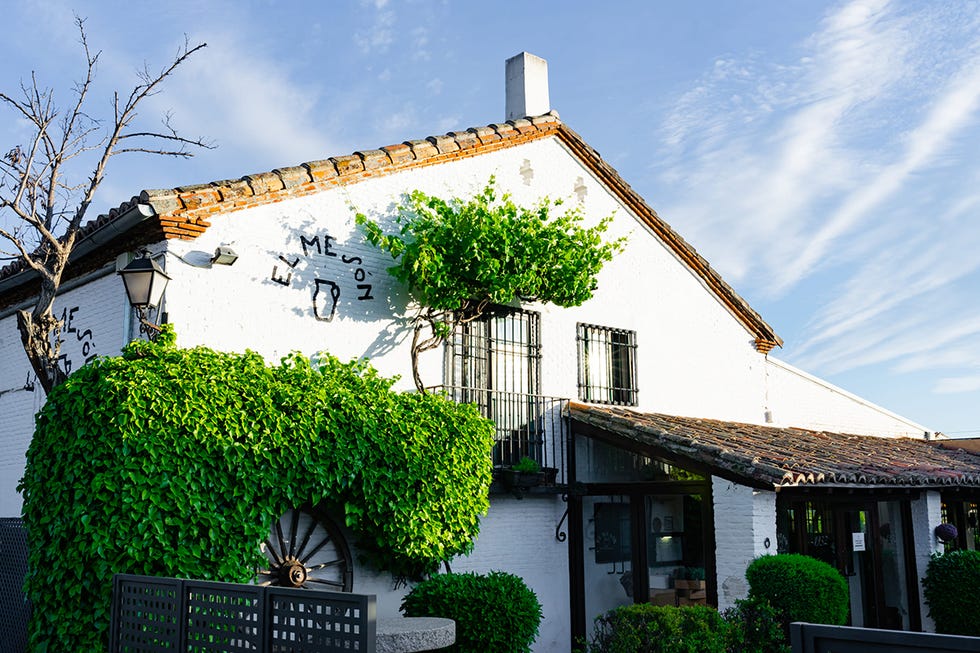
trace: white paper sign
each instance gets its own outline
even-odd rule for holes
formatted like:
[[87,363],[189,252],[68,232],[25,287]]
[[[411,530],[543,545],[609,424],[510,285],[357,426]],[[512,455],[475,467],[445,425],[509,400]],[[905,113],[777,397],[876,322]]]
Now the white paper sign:
[[862,552],[866,550],[865,543],[865,534],[862,532],[853,532],[852,535],[852,547],[854,552]]

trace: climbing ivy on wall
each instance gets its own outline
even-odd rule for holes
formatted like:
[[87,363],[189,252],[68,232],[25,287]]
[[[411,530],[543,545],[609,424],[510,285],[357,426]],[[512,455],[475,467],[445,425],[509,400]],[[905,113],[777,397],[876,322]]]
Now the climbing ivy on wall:
[[119,572],[249,582],[262,556],[259,547],[275,519],[291,507],[325,502],[343,516],[368,564],[401,575],[416,575],[433,569],[442,561],[470,551],[488,505],[493,427],[471,407],[455,404],[437,396],[391,391],[393,380],[381,377],[367,363],[343,363],[328,355],[312,361],[295,353],[273,367],[255,353],[221,353],[205,348],[177,349],[169,328],[155,343],[133,342],[120,357],[99,359],[81,369],[50,394],[38,417],[21,488],[30,543],[27,591],[32,604],[31,651],[104,651],[107,644],[112,574]]
[[601,268],[624,246],[624,237],[607,243],[602,239],[613,217],[606,217],[590,228],[582,225],[585,217],[581,206],[564,209],[561,202],[545,198],[529,208],[516,205],[508,194],[499,194],[492,176],[487,185],[472,198],[443,199],[415,190],[396,208],[397,233],[386,234],[378,223],[359,213],[355,216],[370,243],[389,253],[396,260],[389,273],[407,286],[421,308],[416,320],[412,354],[416,385],[421,390],[417,361],[418,353],[436,347],[463,321],[477,318],[488,304],[506,304],[522,299],[576,307],[591,298]]

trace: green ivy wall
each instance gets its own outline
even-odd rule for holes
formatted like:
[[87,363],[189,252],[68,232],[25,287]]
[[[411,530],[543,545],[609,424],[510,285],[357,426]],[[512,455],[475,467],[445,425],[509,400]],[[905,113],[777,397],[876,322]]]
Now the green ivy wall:
[[287,509],[309,503],[332,505],[357,538],[356,547],[364,562],[397,575],[417,576],[435,568],[442,561],[470,551],[488,505],[493,427],[472,409],[433,395],[392,392],[392,383],[364,363],[343,363],[329,356],[312,363],[298,354],[270,366],[257,354],[220,353],[206,348],[176,349],[169,330],[156,343],[134,342],[118,357],[97,359],[54,390],[40,413],[21,488],[30,540],[28,593],[34,609],[30,635],[33,651],[103,651],[107,642],[112,574],[122,572],[248,582],[262,554],[258,547],[274,520]]

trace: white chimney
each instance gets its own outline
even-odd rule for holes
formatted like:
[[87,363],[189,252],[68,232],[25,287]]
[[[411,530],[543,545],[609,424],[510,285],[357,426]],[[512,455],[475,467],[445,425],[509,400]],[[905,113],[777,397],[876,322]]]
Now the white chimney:
[[549,96],[547,64],[546,60],[526,52],[522,52],[506,61],[506,120],[513,120],[530,116],[537,116],[545,114],[551,110]]

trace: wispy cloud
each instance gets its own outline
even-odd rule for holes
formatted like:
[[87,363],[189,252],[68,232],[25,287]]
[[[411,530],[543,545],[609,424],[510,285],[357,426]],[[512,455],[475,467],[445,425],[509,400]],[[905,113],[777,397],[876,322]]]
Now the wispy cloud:
[[[188,135],[205,135],[218,143],[224,160],[234,160],[233,153],[239,148],[247,148],[249,157],[276,165],[294,164],[333,153],[322,125],[324,117],[316,114],[320,93],[315,83],[292,80],[282,62],[264,55],[229,32],[210,36],[207,49],[168,82],[166,94],[154,99],[155,111],[173,109],[177,121]],[[201,111],[200,107],[211,107],[210,111]]]
[[899,159],[887,165],[867,181],[866,185],[849,194],[840,206],[813,236],[804,250],[785,271],[780,282],[780,289],[791,286],[809,273],[838,239],[856,226],[876,208],[900,191],[913,174],[929,165],[943,153],[952,138],[971,122],[976,120],[977,110],[980,105],[980,61],[973,61],[952,79],[932,106],[924,121],[913,129],[906,139],[904,151]]
[[[166,187],[240,176],[321,158],[345,151],[327,135],[338,132],[329,128],[358,97],[355,88],[329,113],[323,113],[323,91],[317,79],[299,80],[289,62],[266,50],[257,39],[241,26],[229,22],[222,30],[208,29],[206,48],[187,61],[165,83],[161,92],[143,104],[139,119],[145,128],[161,130],[158,118],[171,113],[174,125],[183,137],[201,137],[217,146],[216,150],[196,151],[192,161],[159,158],[135,161],[128,168],[124,159],[115,160],[95,202],[99,209],[117,205],[144,187]],[[105,84],[124,91],[135,83],[134,69],[142,63],[122,47],[104,50],[99,75]],[[145,53],[152,72],[159,70],[184,41],[179,34],[170,42]],[[191,35],[192,46],[204,39]]]
[[[975,154],[980,145],[980,8],[960,3],[909,7],[899,2],[854,0],[829,12],[816,32],[798,46],[796,59],[762,64],[768,53],[739,53],[723,56],[676,104],[664,125],[664,155],[658,171],[668,194],[660,209],[740,289],[774,304],[791,303],[802,288],[824,287],[823,294],[807,301],[814,315],[786,352],[793,362],[823,374],[874,364],[887,364],[900,373],[928,365],[953,372],[935,388],[946,392],[971,387],[972,369],[980,376],[980,308],[976,308],[976,289],[980,283],[980,220],[975,219],[980,208],[980,165]],[[958,315],[954,323],[940,323],[940,316]],[[956,350],[956,360],[942,354]]]

